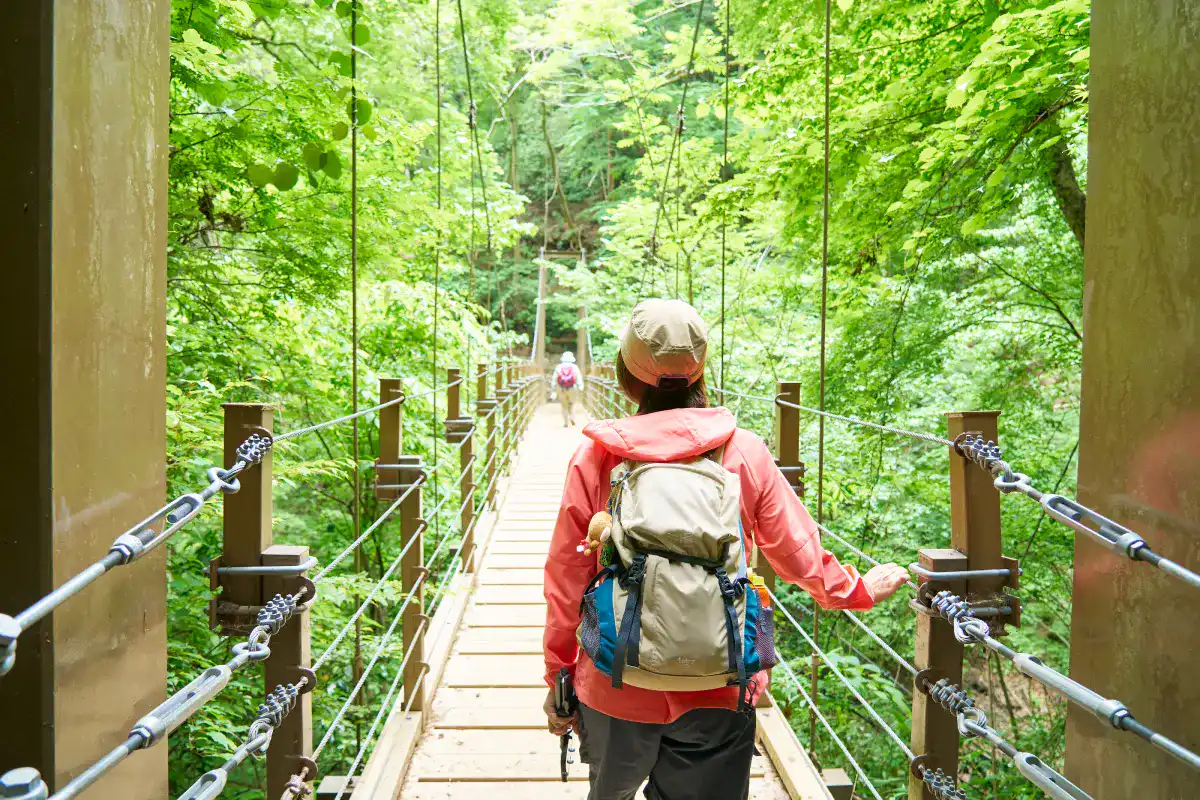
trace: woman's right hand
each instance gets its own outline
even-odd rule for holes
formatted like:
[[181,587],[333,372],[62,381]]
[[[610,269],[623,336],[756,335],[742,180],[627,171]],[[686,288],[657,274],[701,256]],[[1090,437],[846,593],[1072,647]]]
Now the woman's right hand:
[[909,574],[907,569],[895,563],[888,563],[872,567],[863,577],[864,581],[876,604],[892,596],[895,592],[909,580]]

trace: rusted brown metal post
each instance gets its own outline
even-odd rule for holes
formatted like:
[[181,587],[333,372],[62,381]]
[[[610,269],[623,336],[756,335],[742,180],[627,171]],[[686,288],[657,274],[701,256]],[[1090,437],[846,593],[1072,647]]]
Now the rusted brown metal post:
[[[1009,606],[1013,612],[1008,616],[989,619],[994,635],[1001,635],[1004,624],[1019,624],[1019,601],[1004,591],[1006,586],[1017,587],[1018,563],[1002,556],[1000,497],[989,474],[952,450],[950,454],[951,549],[920,550],[918,565],[932,572],[1010,569],[1011,577],[971,577],[966,580],[919,579],[923,596],[945,589],[961,595],[974,605]],[[954,716],[930,701],[921,689],[943,677],[961,686],[963,671],[963,645],[955,640],[951,624],[926,613],[918,614],[914,666],[923,671],[913,694],[912,748],[928,769],[941,769],[949,775],[957,775],[959,758],[959,736]],[[996,442],[998,411],[974,411],[948,413],[948,436],[952,439],[965,432],[976,432]],[[934,799],[916,774],[910,775],[909,799]]]
[[[924,756],[924,765],[930,769],[942,768],[948,775],[958,776],[959,736],[955,717],[940,707],[916,686],[913,693],[912,707],[911,750],[919,756]],[[927,677],[918,679],[932,683],[943,677],[961,686],[963,654],[963,645],[956,640],[950,624],[930,614],[918,613],[916,619],[916,635],[913,665]],[[924,568],[933,572],[961,571],[967,568],[967,556],[953,549],[924,549],[919,552],[918,563]],[[908,800],[936,800],[918,775],[910,773]],[[963,581],[938,584],[956,593],[964,591]]]
[[[378,422],[379,432],[378,456],[376,463],[376,498],[382,501],[394,501],[399,495],[399,491],[393,487],[399,484],[398,470],[395,466],[402,452],[403,402],[379,410]],[[404,396],[403,380],[390,378],[381,378],[379,382],[379,402],[383,404]]]
[[[951,516],[951,546],[968,556],[969,570],[991,570],[1009,567],[1002,554],[1000,494],[995,488],[991,474],[952,451],[950,462]],[[965,432],[978,432],[987,440],[998,441],[998,410],[948,413],[948,437],[952,440]],[[997,594],[1006,583],[1003,577],[972,577],[966,585],[969,600],[987,600]]]
[[[423,533],[427,524],[422,517],[422,503],[423,489],[419,488],[407,496],[400,506],[401,540],[406,544],[416,538],[401,560],[401,578],[405,596],[417,585],[412,601],[403,609],[402,628],[403,653],[410,654],[402,677],[406,705],[410,704],[413,711],[423,711],[426,693],[422,677],[427,669],[424,640],[428,620],[424,612],[425,580],[427,573],[424,563]],[[403,455],[398,458],[400,492],[425,480],[420,456]]]
[[[800,458],[800,421],[798,409],[776,404],[775,409],[774,434],[776,449],[776,463],[787,481],[800,498],[804,495],[804,465]],[[776,584],[776,572],[760,550],[755,549],[754,570],[762,577],[770,590],[774,591]],[[792,381],[778,381],[777,386],[777,395],[781,400],[798,404],[800,400],[800,383]],[[810,691],[813,698],[817,701],[817,663],[815,653],[810,667],[812,676]],[[816,719],[814,709],[810,713],[810,741],[814,739]]]
[[496,443],[495,439],[496,421],[494,411],[497,400],[488,397],[487,363],[479,363],[478,368],[476,407],[476,416],[481,419],[486,418],[486,451],[479,454],[484,461],[484,469],[480,479],[487,488],[485,496],[478,498],[481,510],[494,507],[496,493]]
[[[303,678],[307,680],[295,707],[276,729],[266,756],[268,798],[282,797],[291,775],[299,773],[312,754],[313,744],[311,692],[315,678],[311,674],[311,643],[309,614],[302,611],[296,614],[279,633],[273,636],[270,644],[271,656],[265,663],[264,683],[266,696],[278,686],[288,684],[298,685]],[[262,553],[263,566],[298,566],[310,559],[308,546],[272,545]],[[297,576],[267,575],[262,577],[263,589],[261,604],[265,604],[276,595],[296,594],[301,583]],[[301,603],[311,602],[312,597],[304,597]]]
[[496,445],[498,452],[495,464],[495,469],[498,475],[502,476],[506,473],[508,465],[507,460],[508,456],[507,443],[514,420],[512,391],[507,380],[508,367],[504,366],[496,372],[496,401],[497,405],[496,420],[498,431],[496,435]]
[[[259,464],[250,467],[237,476],[241,490],[223,497],[223,531],[222,554],[216,561],[222,566],[260,566],[262,554],[273,544],[272,523],[272,452],[268,450]],[[271,434],[273,422],[273,407],[264,404],[246,403],[224,403],[223,464],[235,464],[237,459],[237,449],[252,433]],[[213,621],[225,628],[240,627],[227,624],[231,621],[219,612],[222,604],[247,607],[260,605],[263,594],[263,578],[256,575],[230,575],[218,578],[214,565],[212,575],[215,583],[219,583],[221,591],[217,599],[217,614]],[[252,616],[242,621],[252,621]]]
[[459,495],[461,504],[459,529],[461,534],[460,557],[465,572],[474,572],[475,485],[474,419],[470,416],[463,414],[461,386],[454,384],[462,382],[462,371],[456,367],[447,370],[448,395],[447,418],[445,422],[447,443],[462,443],[460,450],[460,464]]
[[[253,628],[255,612],[277,594],[296,594],[301,584],[299,570],[293,575],[220,574],[220,567],[298,566],[309,560],[308,547],[274,545],[272,530],[272,454],[268,450],[261,462],[239,474],[240,492],[225,496],[223,508],[223,552],[209,567],[213,587],[221,590],[214,600],[212,623],[224,633],[237,636]],[[289,777],[300,770],[303,759],[309,758],[312,748],[311,700],[306,693],[275,733],[267,757],[268,796],[278,797],[284,792]],[[300,682],[311,662],[308,614],[300,612],[271,641],[271,655],[264,667],[264,696],[279,685]],[[271,434],[273,409],[266,404],[225,403],[224,463],[235,463],[237,447],[253,433]]]

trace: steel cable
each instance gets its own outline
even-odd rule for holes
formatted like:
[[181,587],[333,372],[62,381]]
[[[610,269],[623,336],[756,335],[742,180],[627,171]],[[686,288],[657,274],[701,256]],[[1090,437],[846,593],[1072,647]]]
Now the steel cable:
[[651,240],[652,252],[656,252],[659,225],[665,203],[666,194],[670,179],[672,164],[677,146],[680,151],[680,160],[682,160],[682,141],[687,95],[694,69],[696,51],[706,0],[700,0],[694,27],[690,53],[686,69],[685,80],[682,87],[680,103],[677,112],[677,123],[666,162]]
[[[397,690],[402,684],[405,669],[415,649],[415,645],[421,640],[421,632],[427,627],[427,619],[422,619],[401,662],[396,669],[396,673],[382,702],[355,757],[347,774],[347,779],[336,797],[340,798],[353,781],[367,749],[373,741],[374,734],[383,718],[391,709],[391,702]],[[421,686],[421,680],[417,679],[417,686]],[[421,678],[425,677],[423,672]]]
[[376,648],[363,672],[329,725],[311,757],[315,761],[332,738],[356,698],[370,676],[397,628],[402,621],[405,609],[409,606],[426,578],[421,574],[414,583],[407,595],[395,610],[392,622],[378,641]]
[[1079,706],[1115,729],[1132,733],[1195,769],[1200,771],[1200,756],[1136,720],[1121,701],[1105,697],[1049,666],[1033,655],[1016,651],[992,637],[987,623],[974,615],[974,611],[965,600],[948,591],[941,591],[930,600],[929,611],[953,624],[955,637],[959,642],[981,644],[1012,663],[1022,674]]
[[423,522],[412,535],[391,564],[375,584],[372,589],[334,639],[313,664],[312,668],[313,672],[319,671],[328,661],[337,648],[353,628],[355,623],[364,613],[380,590],[390,577],[399,567],[403,558],[415,543],[420,540],[420,535],[426,527]]
[[150,748],[164,740],[175,730],[218,696],[233,678],[233,674],[248,664],[265,661],[271,654],[269,644],[272,636],[280,631],[300,608],[298,602],[307,592],[302,589],[294,595],[277,595],[257,613],[255,626],[244,641],[233,647],[233,657],[224,664],[207,668],[181,689],[136,722],[126,740],[80,774],[52,796],[50,800],[69,800],[76,797],[135,751]]
[[813,650],[825,664],[846,687],[883,731],[901,750],[911,760],[915,757],[909,745],[901,739],[894,729],[884,720],[870,703],[866,700],[802,626],[797,621],[790,611],[769,588],[768,593],[776,607],[810,645]]
[[786,660],[780,660],[777,665],[790,680],[801,696],[808,707],[814,710],[818,719],[829,734],[832,740],[841,751],[861,780],[866,786],[875,800],[883,800],[880,794],[851,753],[843,741],[834,730],[822,712],[818,709],[799,678]]
[[[404,491],[372,524],[313,578],[313,583],[319,583],[335,568],[352,553],[397,510],[413,491],[417,489],[426,482],[426,477],[421,477]],[[411,539],[405,546],[405,553],[413,540]]]
[[[237,476],[248,467],[260,462],[270,448],[270,439],[253,434],[237,447],[235,463],[226,469],[212,467],[207,470],[208,485],[198,492],[180,495],[117,537],[110,546],[107,554],[19,613],[15,617],[0,613],[0,676],[7,674],[15,664],[17,643],[21,634],[112,569],[130,564],[165,542],[179,530],[197,517],[206,503],[217,494],[232,494],[241,490]],[[164,524],[161,532],[154,528],[160,523]]]

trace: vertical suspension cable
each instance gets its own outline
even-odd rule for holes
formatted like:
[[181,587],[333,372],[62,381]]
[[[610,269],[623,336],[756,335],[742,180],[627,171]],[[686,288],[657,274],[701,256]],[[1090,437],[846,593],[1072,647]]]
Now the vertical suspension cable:
[[[357,146],[358,136],[357,77],[357,22],[358,0],[351,0],[351,102],[350,106],[351,126],[351,298],[352,387],[351,412],[357,414],[359,397],[358,384],[359,350],[357,264]],[[352,421],[352,484],[353,492],[352,515],[353,529],[357,537],[361,524],[361,503],[359,433],[359,421],[356,415]],[[355,621],[355,641],[353,674],[356,681],[361,677],[363,667],[361,618]],[[359,574],[363,568],[361,548],[356,548],[354,555],[354,571]],[[356,724],[356,731],[360,736],[360,729]]]
[[656,255],[659,223],[663,213],[667,191],[669,186],[672,166],[677,146],[681,149],[687,96],[694,69],[695,56],[706,0],[700,0],[698,7],[690,53],[677,114],[676,126],[667,159],[651,238],[651,250]]
[[[826,403],[826,374],[829,244],[830,194],[830,138],[831,34],[832,0],[826,0],[824,24],[824,96],[823,135],[824,140],[823,181],[822,252],[819,381],[819,409],[824,412]],[[818,525],[824,523],[825,418],[822,414],[819,418],[817,516]],[[814,702],[818,701],[819,670],[817,664],[817,656],[814,651],[812,670],[812,690]],[[814,712],[810,717],[810,736],[811,748],[816,755],[816,717]],[[820,613],[814,605],[813,640],[818,641]]]
[[[729,181],[728,149],[729,131],[729,84],[731,57],[730,49],[731,41],[731,9],[733,0],[725,0],[724,58],[724,91],[723,106],[724,110],[723,127],[721,181]],[[719,385],[722,391],[725,389],[726,351],[726,282],[727,260],[727,207],[723,202],[721,216],[720,306],[720,342]],[[724,394],[722,394],[722,404],[724,404]]]
[[[435,157],[436,171],[436,216],[434,250],[434,264],[435,268],[433,294],[431,385],[431,421],[432,459],[434,464],[438,464],[438,399],[437,395],[438,377],[438,349],[440,285],[440,254],[442,242],[441,215],[443,204],[442,145],[442,86],[440,50],[440,16],[441,0],[434,0],[435,8],[434,35],[436,115]],[[435,536],[440,538],[440,514],[435,514],[433,520]],[[433,479],[434,497],[438,495],[438,481]]]

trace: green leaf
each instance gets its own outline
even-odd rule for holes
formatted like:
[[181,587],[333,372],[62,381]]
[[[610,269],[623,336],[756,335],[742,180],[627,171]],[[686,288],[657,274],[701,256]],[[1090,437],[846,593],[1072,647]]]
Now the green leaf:
[[344,122],[337,122],[332,126],[331,135],[335,141],[339,141],[345,139],[349,132],[349,126]]
[[[361,98],[357,100],[357,123],[360,125],[366,124],[371,119],[372,113],[372,108],[369,101]],[[352,120],[355,119],[355,103],[347,103],[347,114]]]
[[956,88],[947,95],[946,104],[948,108],[960,108],[966,101],[967,95],[965,89]]
[[316,143],[310,142],[305,144],[302,153],[305,164],[311,170],[320,170],[322,163],[323,148]]
[[351,38],[352,42],[358,46],[361,46],[371,41],[371,33],[369,27],[360,23],[353,32],[353,38],[348,32],[348,38]]
[[966,220],[961,227],[962,234],[967,235],[973,234],[982,229],[986,223],[986,219],[980,215],[975,215]]
[[368,140],[373,142],[377,140],[378,136],[377,130],[372,126],[363,126],[362,131],[364,135]]
[[298,180],[300,172],[296,166],[283,162],[281,162],[276,165],[272,181],[277,188],[285,191],[294,188]]
[[1090,59],[1090,47],[1085,47],[1072,55],[1069,60],[1072,63],[1078,63]]
[[352,70],[352,66],[350,57],[343,53],[336,51],[330,54],[329,61],[335,65],[343,76],[350,77]]
[[323,8],[332,5],[333,0],[315,0],[316,5]]
[[853,0],[837,0],[837,4],[839,8],[843,13],[849,11],[853,4]]
[[335,10],[338,16],[343,17],[351,17],[352,9],[351,3],[341,0],[337,5]]
[[342,164],[340,158],[336,152],[331,150],[324,154],[324,162],[321,169],[331,178],[336,179],[340,177],[342,173]]
[[260,188],[264,187],[271,182],[274,176],[274,171],[265,165],[260,163],[256,163],[247,168],[246,175],[252,184]]

